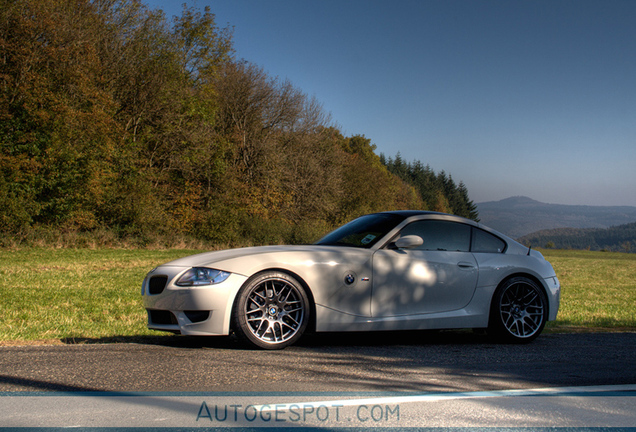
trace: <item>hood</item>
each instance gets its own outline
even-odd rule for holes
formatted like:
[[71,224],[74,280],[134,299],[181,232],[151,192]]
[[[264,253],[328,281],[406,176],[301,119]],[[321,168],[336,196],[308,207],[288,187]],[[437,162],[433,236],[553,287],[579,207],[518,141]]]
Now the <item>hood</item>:
[[289,256],[290,255],[299,257],[316,254],[335,254],[340,255],[354,253],[369,252],[365,249],[342,247],[310,245],[298,246],[264,246],[232,249],[202,253],[182,258],[163,264],[167,266],[188,267],[212,267],[222,270],[231,271],[232,266],[226,267],[223,263],[235,262],[239,258],[253,258],[256,260],[269,260],[267,257],[274,255],[278,256],[283,255]]

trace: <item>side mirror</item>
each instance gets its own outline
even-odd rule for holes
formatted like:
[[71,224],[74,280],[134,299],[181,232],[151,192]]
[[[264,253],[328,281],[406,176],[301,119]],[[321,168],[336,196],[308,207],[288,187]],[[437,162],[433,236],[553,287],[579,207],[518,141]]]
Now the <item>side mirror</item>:
[[419,247],[423,244],[423,239],[416,235],[409,235],[402,237],[395,242],[395,246],[399,249],[407,249]]

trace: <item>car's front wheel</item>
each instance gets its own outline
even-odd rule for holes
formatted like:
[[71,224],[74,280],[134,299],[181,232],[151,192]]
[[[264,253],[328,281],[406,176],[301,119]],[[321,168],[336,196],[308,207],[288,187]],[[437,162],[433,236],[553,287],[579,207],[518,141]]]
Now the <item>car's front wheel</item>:
[[302,335],[309,321],[309,300],[302,286],[296,279],[285,273],[274,271],[259,274],[249,280],[241,289],[238,294],[233,313],[233,328],[237,335],[242,339],[257,347],[267,349],[281,349],[296,342]]
[[548,317],[548,305],[546,297],[542,289],[531,279],[524,277],[515,277],[503,283],[495,292],[491,306],[489,329],[489,333],[503,341],[523,343],[532,341],[542,332]]

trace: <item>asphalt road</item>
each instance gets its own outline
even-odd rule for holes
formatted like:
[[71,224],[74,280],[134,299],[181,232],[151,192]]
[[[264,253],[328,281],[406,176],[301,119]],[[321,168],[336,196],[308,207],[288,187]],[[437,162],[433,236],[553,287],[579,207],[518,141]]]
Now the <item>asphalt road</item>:
[[169,336],[138,339],[133,343],[90,343],[44,346],[0,347],[0,392],[84,391],[95,392],[396,392],[404,393],[457,392],[579,386],[636,384],[636,333],[545,334],[529,345],[503,345],[491,343],[485,336],[468,332],[404,332],[360,334],[324,334],[307,336],[296,345],[281,351],[263,351],[246,349],[231,338],[204,338]]

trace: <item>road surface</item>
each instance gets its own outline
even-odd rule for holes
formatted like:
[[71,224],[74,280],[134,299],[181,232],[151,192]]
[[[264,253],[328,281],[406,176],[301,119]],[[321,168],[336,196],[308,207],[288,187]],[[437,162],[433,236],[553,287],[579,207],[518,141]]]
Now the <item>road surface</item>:
[[[529,345],[500,345],[472,332],[404,332],[360,334],[325,334],[309,336],[296,345],[281,351],[248,350],[231,338],[160,337],[139,339],[134,343],[91,343],[45,346],[0,346],[0,426],[118,426],[113,417],[122,421],[124,426],[183,427],[327,426],[342,427],[396,426],[443,427],[489,426],[511,427],[636,426],[636,333],[545,334]],[[107,417],[111,423],[100,424]]]

